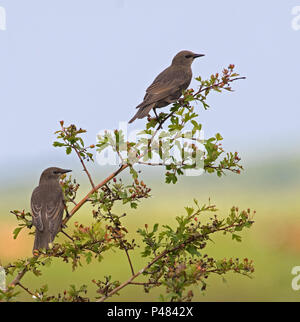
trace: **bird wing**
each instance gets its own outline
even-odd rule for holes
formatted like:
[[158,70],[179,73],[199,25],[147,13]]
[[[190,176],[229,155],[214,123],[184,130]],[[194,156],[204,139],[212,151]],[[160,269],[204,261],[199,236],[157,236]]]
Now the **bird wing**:
[[[31,202],[31,206],[33,218],[33,225],[40,231],[44,231],[44,225],[47,225],[50,232],[56,234],[59,230],[64,209],[63,199],[62,196],[62,192],[58,190],[54,190],[49,191],[45,199],[45,192],[41,187],[37,187],[34,191],[32,195]],[[40,198],[43,190],[44,199]]]
[[173,94],[181,88],[178,84],[170,84],[158,83],[154,85],[156,86],[151,86],[151,88],[147,89],[146,96],[145,94],[144,101],[136,108],[140,108],[142,104],[143,106],[158,102],[168,97]]
[[37,187],[33,192],[31,199],[31,206],[32,214],[33,224],[39,231],[43,231],[44,227],[43,228],[42,213],[42,203],[40,202],[39,193],[39,187]]
[[64,209],[64,204],[63,204],[61,196],[56,200],[46,204],[46,215],[49,226],[49,228],[50,232],[56,234],[60,228],[61,226],[62,217]]
[[187,80],[187,75],[184,75],[183,71],[179,71],[171,70],[170,67],[157,76],[153,83],[147,88],[145,97],[144,98],[143,105],[148,105],[159,101],[167,98],[177,92],[177,91],[185,89],[190,84],[190,79]]

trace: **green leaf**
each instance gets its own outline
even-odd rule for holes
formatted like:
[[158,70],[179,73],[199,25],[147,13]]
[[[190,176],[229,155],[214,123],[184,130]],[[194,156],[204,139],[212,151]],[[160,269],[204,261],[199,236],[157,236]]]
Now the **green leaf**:
[[232,234],[232,240],[236,240],[237,242],[241,242],[242,240],[241,236],[234,234]]
[[14,229],[13,233],[13,237],[15,240],[22,229],[24,227],[18,227]]
[[192,255],[193,256],[200,256],[200,254],[197,250],[197,248],[193,245],[189,245],[186,247],[186,251]]
[[93,253],[89,252],[85,254],[86,262],[88,264],[90,264],[92,260],[92,254]]
[[220,133],[217,133],[215,136],[217,140],[218,141],[224,140],[223,139],[223,138]]
[[135,172],[135,169],[132,167],[130,167],[130,172],[132,176],[132,177],[134,180],[138,178],[138,174],[136,170]]
[[155,224],[154,224],[153,228],[153,232],[156,232],[158,230],[159,224],[157,223]]
[[193,208],[189,207],[185,207],[185,209],[187,212],[188,216],[191,216],[194,210]]
[[59,142],[55,141],[53,144],[54,147],[61,147],[65,145],[64,143]]

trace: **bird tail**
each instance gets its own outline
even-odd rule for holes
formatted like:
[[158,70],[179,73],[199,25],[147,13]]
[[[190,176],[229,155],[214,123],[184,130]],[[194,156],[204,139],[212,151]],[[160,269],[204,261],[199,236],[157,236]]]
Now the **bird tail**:
[[33,249],[33,253],[34,251],[42,248],[49,249],[49,242],[50,244],[53,240],[53,239],[50,232],[48,231],[40,231],[37,229],[36,228],[34,244]]
[[141,106],[137,112],[134,116],[134,117],[128,122],[131,123],[136,119],[141,119],[147,116],[151,110],[155,105],[155,103],[152,104],[144,106]]

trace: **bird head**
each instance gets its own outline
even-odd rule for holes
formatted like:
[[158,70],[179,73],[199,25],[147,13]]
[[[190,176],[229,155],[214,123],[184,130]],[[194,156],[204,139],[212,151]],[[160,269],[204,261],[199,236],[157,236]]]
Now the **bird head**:
[[183,50],[185,51],[180,51],[180,52],[176,54],[172,61],[172,65],[187,66],[191,66],[191,65],[195,58],[201,57],[205,55],[203,54],[197,54],[190,51],[189,51]]
[[51,180],[53,180],[58,181],[61,176],[62,175],[66,173],[71,172],[72,170],[57,168],[59,167],[52,167],[45,169],[42,173],[40,179],[40,183],[45,182]]

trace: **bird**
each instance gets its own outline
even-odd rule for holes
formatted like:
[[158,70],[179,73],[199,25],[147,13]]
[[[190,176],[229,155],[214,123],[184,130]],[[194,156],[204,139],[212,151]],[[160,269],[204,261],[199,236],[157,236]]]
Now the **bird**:
[[62,174],[69,172],[73,170],[62,169],[57,167],[51,167],[44,170],[40,176],[39,185],[34,190],[31,197],[32,223],[35,227],[35,237],[33,249],[33,254],[37,250],[42,248],[49,249],[49,243],[52,243],[56,235],[61,229],[64,210],[66,209],[63,191],[59,183],[59,180]]
[[195,58],[205,56],[202,54],[197,54],[187,50],[183,50],[176,54],[173,59],[171,65],[158,75],[153,82],[147,89],[143,102],[136,107],[138,110],[134,117],[128,122],[131,123],[136,119],[141,119],[147,116],[153,108],[157,118],[156,108],[164,107],[176,101],[182,95],[182,91],[188,88],[192,78],[192,73],[191,66]]

